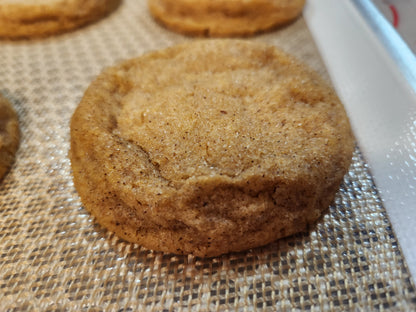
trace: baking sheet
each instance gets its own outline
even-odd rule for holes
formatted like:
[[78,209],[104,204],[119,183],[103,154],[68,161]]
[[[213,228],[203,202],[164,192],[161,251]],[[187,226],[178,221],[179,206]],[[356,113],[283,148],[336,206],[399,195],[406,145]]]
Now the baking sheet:
[[[161,28],[148,14],[145,1],[124,0],[123,5],[114,14],[98,23],[74,32],[49,39],[0,43],[0,89],[13,103],[19,115],[22,132],[22,140],[15,165],[0,185],[0,311],[38,310],[43,311],[140,311],[221,311],[330,310],[334,311],[388,309],[405,311],[416,309],[416,292],[399,245],[366,162],[357,147],[352,165],[333,205],[310,232],[281,240],[261,248],[209,259],[171,255],[146,250],[137,245],[126,243],[100,227],[84,209],[72,183],[68,154],[69,144],[69,120],[83,93],[93,78],[105,67],[124,59],[191,39]],[[253,39],[276,45],[300,58],[327,78],[327,73],[304,20],[301,18],[291,25]]]
[[416,21],[415,17],[416,13],[416,2],[412,0],[371,0],[374,4],[380,11],[383,15],[397,31],[412,50],[416,54]]
[[[415,147],[416,137],[416,57],[401,37],[377,9],[370,0],[354,0],[350,2],[340,3],[327,0],[317,0],[310,3],[304,13],[305,17],[331,74],[333,83],[346,106],[360,148],[364,155],[381,196],[389,218],[407,261],[414,283],[416,280],[416,246],[413,241],[416,234],[416,151]],[[332,13],[328,15],[325,11],[316,8],[325,8]]]

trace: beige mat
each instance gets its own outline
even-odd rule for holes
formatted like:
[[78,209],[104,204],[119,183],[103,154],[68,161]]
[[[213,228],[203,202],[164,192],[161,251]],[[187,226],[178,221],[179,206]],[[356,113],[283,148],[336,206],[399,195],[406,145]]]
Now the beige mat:
[[[128,244],[97,226],[82,206],[73,185],[67,156],[69,145],[69,120],[85,89],[93,78],[102,68],[118,61],[189,39],[163,29],[149,17],[145,1],[125,0],[119,10],[105,20],[75,32],[43,40],[14,42],[0,41],[0,89],[13,103],[19,115],[22,129],[22,141],[15,165],[0,185],[0,311],[229,311],[368,310],[383,310],[404,311],[416,310],[416,294],[397,241],[366,165],[357,149],[352,167],[332,207],[310,233],[281,240],[269,246],[246,252],[209,259],[169,255],[145,250],[136,245]],[[325,70],[303,20],[299,20],[286,28],[253,39],[277,45],[301,58],[325,76]]]

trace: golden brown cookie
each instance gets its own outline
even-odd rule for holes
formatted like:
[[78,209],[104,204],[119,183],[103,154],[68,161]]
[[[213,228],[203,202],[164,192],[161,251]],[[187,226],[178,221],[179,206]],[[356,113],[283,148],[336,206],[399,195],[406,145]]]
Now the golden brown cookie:
[[316,74],[290,56],[271,46],[246,41],[217,39],[191,42],[144,55],[104,71],[88,88],[71,120],[71,148],[70,153],[75,185],[85,206],[101,224],[125,239],[152,249],[175,253],[209,256],[261,246],[280,238],[304,230],[328,208],[350,164],[353,148],[353,138],[345,111],[333,89]]
[[119,4],[122,0],[2,0],[0,3],[0,37],[12,39],[24,38],[41,37],[64,32],[77,28],[97,20],[113,11]]
[[0,94],[0,179],[2,179],[5,174],[8,170],[14,161],[16,152],[19,144],[19,131],[18,118],[16,114],[9,101]]
[[175,31],[192,35],[200,35],[216,37],[241,36],[246,36],[271,29],[277,26],[285,24],[293,20],[300,15],[306,0],[201,0],[148,0],[148,4],[151,14],[160,22],[167,27]]

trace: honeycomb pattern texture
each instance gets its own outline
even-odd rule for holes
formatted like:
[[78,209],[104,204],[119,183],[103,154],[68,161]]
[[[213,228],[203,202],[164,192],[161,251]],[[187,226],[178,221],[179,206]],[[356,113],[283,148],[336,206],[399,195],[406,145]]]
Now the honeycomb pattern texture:
[[[354,155],[353,163],[332,205],[324,216],[309,233],[283,239],[265,247],[208,259],[167,254],[146,250],[137,245],[127,243],[101,228],[84,209],[73,185],[68,157],[70,117],[91,80],[105,67],[146,52],[193,39],[167,31],[152,20],[147,10],[146,1],[124,0],[120,8],[106,19],[74,32],[41,40],[0,42],[0,90],[13,104],[19,116],[22,133],[22,139],[15,164],[0,185],[0,311],[277,311],[310,311],[380,310],[407,311],[416,310],[416,292],[394,233],[367,166],[358,148]],[[327,78],[327,74],[304,21],[301,17],[294,23],[278,30],[249,39],[274,44],[303,60]]]

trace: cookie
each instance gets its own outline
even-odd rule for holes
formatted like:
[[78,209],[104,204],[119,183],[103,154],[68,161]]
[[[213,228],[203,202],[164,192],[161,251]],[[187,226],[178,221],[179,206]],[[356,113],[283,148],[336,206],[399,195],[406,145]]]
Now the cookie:
[[18,118],[16,113],[11,105],[9,101],[0,94],[0,179],[2,179],[14,161],[16,152],[19,144],[19,131]]
[[247,36],[274,28],[292,21],[300,15],[304,6],[306,0],[236,0],[232,1],[226,0],[148,0],[148,6],[151,13],[156,20],[172,30],[186,34],[193,35],[199,35],[217,37]]
[[318,219],[331,203],[350,164],[354,146],[348,118],[341,103],[333,89],[314,72],[290,56],[271,46],[234,39],[212,39],[192,42],[149,53],[105,70],[89,86],[71,119],[71,142],[70,155],[75,186],[85,206],[102,225],[126,240],[154,250],[205,257],[264,245],[283,237],[305,230]]
[[61,33],[75,29],[97,20],[108,14],[117,8],[122,0],[2,0],[0,3],[0,37],[12,39],[24,38],[41,37]]

